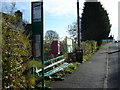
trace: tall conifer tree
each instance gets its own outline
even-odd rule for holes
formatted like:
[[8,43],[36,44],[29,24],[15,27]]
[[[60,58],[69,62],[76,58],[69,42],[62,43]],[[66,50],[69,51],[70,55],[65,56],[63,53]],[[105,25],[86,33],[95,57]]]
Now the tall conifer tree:
[[101,41],[102,39],[106,39],[108,36],[109,35],[111,26],[107,11],[103,8],[100,2],[85,2],[84,5],[84,7],[81,19],[81,26],[82,40],[92,40]]

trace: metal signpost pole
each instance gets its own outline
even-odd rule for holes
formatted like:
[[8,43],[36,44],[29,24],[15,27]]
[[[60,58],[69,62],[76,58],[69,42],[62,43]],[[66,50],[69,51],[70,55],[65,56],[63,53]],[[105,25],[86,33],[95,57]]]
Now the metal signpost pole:
[[78,45],[80,49],[80,35],[79,22],[79,0],[77,0],[77,19],[78,31]]
[[[42,66],[44,66],[44,44],[43,39],[44,39],[43,36],[44,38],[43,31],[43,0],[41,3],[42,13],[41,11],[42,15],[40,16],[42,16],[41,20],[42,18],[42,27],[41,40],[41,54]],[[44,67],[42,69],[42,87],[44,90]]]
[[[43,67],[44,65],[44,50],[43,35],[43,0],[39,0],[41,1],[33,2],[32,3],[32,27],[33,41],[33,56],[36,60],[37,59],[41,60],[42,64]],[[44,66],[42,69],[42,89],[44,89]]]
[[78,50],[76,52],[76,61],[80,62],[81,64],[83,60],[83,51],[81,47],[81,42],[80,38],[81,40],[80,33],[80,25],[79,20],[80,22],[79,13],[79,0],[77,0],[77,20],[78,32]]

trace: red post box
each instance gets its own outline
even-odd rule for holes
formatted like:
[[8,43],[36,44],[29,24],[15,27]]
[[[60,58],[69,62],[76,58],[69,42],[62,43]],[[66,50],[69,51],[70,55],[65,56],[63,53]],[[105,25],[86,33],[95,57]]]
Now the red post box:
[[60,54],[60,41],[53,41],[51,44],[51,53],[55,55]]

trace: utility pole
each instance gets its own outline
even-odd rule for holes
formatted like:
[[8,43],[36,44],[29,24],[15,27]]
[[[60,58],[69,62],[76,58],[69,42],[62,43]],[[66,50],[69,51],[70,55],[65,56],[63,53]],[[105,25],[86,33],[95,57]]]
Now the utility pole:
[[78,46],[80,49],[80,32],[79,19],[79,0],[77,0],[77,20],[78,32]]
[[83,60],[83,49],[82,51],[80,44],[81,46],[80,35],[80,27],[79,20],[80,22],[79,17],[79,0],[77,0],[77,20],[78,32],[78,50],[76,50],[76,61],[80,62],[81,64]]

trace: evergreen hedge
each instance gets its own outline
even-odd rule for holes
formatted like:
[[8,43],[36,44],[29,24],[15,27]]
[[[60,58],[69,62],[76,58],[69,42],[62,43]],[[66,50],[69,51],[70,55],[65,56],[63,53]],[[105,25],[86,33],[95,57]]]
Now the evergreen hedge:
[[3,71],[2,76],[2,84],[3,88],[7,89],[8,88],[34,88],[35,83],[36,81],[35,77],[33,77],[31,70],[31,69],[33,66],[34,65],[38,66],[39,63],[36,61],[32,61],[31,56],[32,56],[31,47],[31,40],[29,38],[30,35],[27,35],[25,31],[20,29],[16,28],[13,23],[15,18],[10,16],[6,16],[5,18],[2,18],[2,67]]

